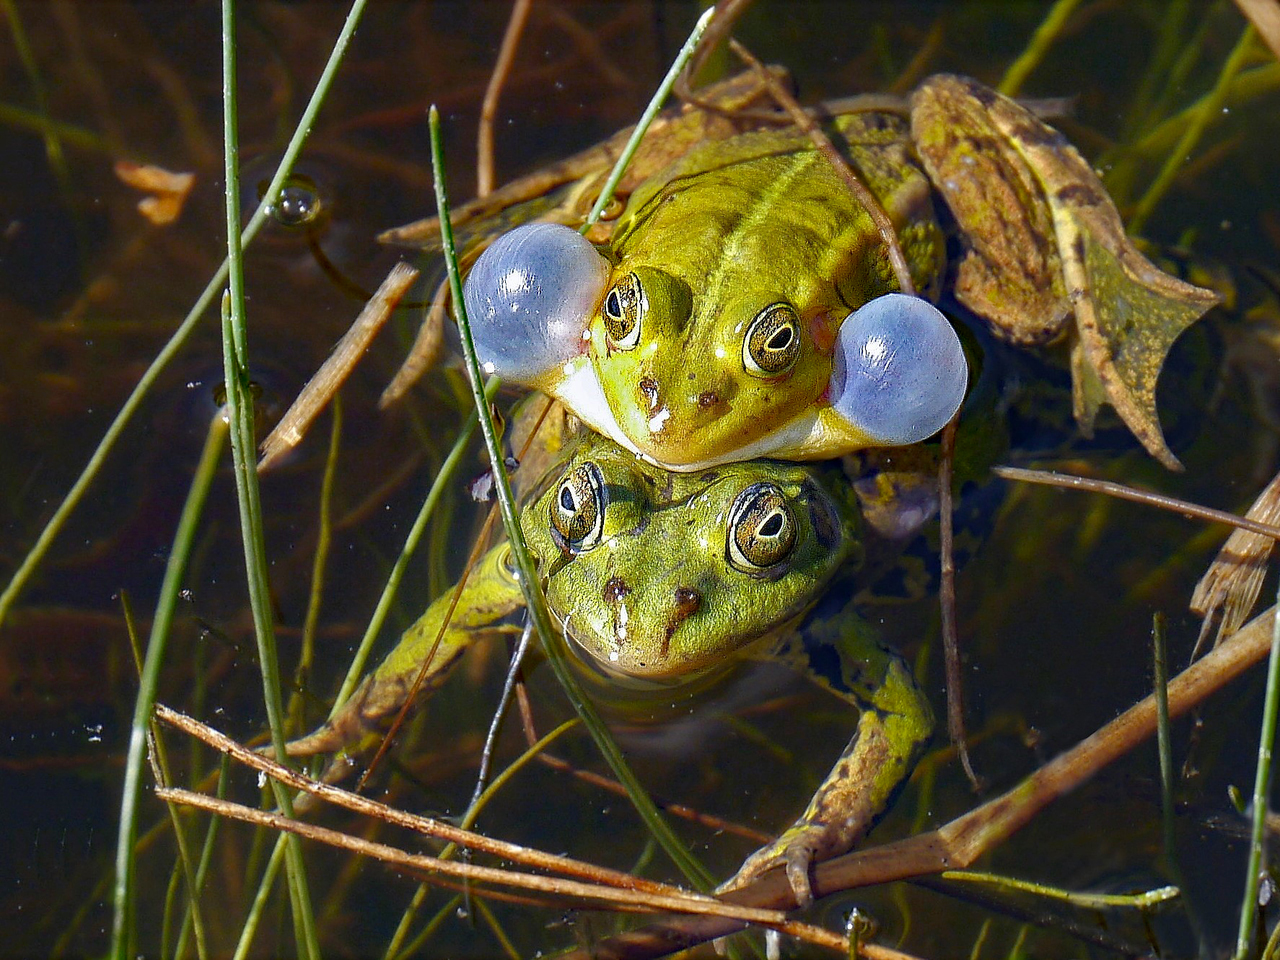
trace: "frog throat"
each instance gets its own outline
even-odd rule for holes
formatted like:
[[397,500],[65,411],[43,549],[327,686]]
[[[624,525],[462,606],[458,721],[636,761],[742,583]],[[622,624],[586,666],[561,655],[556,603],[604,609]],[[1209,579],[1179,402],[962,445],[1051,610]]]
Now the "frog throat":
[[780,429],[727,454],[699,461],[675,464],[662,462],[641,450],[621,428],[607,401],[596,371],[589,358],[584,356],[571,361],[563,368],[564,377],[546,390],[575,413],[583,422],[648,463],[680,473],[694,472],[725,463],[749,460],[761,457],[794,455],[816,445],[828,433],[817,411],[804,413]]

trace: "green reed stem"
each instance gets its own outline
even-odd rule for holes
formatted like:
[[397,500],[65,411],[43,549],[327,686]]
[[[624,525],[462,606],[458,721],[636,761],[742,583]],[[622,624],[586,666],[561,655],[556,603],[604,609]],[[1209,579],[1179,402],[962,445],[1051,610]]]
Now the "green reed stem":
[[324,579],[332,540],[332,495],[341,440],[342,416],[341,393],[336,393],[331,404],[331,431],[319,499],[318,529],[307,608],[304,617],[299,657],[294,676],[294,692],[287,712],[290,722],[289,729],[296,732],[300,729],[305,701],[303,695],[313,662],[315,642],[323,596]]
[[[75,482],[46,524],[0,596],[0,626],[4,623],[13,605],[98,473],[119,437],[160,375],[190,336],[199,320],[214,301],[227,281],[229,262],[225,259],[184,319],[150,364],[118,412]],[[324,101],[368,0],[354,0],[314,90],[263,198],[241,234],[241,246],[248,246],[263,226],[285,181],[289,176]]]
[[[196,869],[195,888],[197,898],[203,889],[211,861],[221,818],[211,817],[207,828],[199,862]],[[193,923],[193,914],[187,911],[174,953],[175,960],[182,960]],[[230,770],[230,757],[222,753],[217,787],[215,794],[220,799],[225,798],[226,788]]]
[[1026,79],[1041,62],[1061,32],[1067,21],[1081,0],[1057,0],[1037,29],[1028,45],[1006,72],[998,87],[999,92],[1010,97],[1017,95]]
[[[397,953],[388,952],[383,960],[396,960],[420,955],[423,946],[443,923],[448,918],[455,915],[463,900],[462,894],[456,894],[445,903],[417,935],[404,948]],[[427,890],[428,886],[424,884],[420,889],[420,893]]]
[[705,10],[696,23],[691,33],[634,128],[632,134],[610,173],[601,192],[586,219],[583,230],[595,223],[611,199],[642,138],[667,97],[678,76],[694,52],[700,39],[711,21],[715,10],[714,5]]
[[689,881],[699,890],[709,889],[712,881],[706,871],[684,847],[641,786],[582,689],[569,663],[569,654],[547,608],[536,569],[524,540],[499,441],[492,421],[469,326],[455,250],[443,166],[443,151],[438,110],[433,105],[429,112],[434,181],[443,249],[455,314],[472,392],[491,465],[500,510],[530,615],[552,669],[617,779],[622,783],[643,822]]
[[1252,803],[1252,828],[1235,954],[1235,960],[1244,960],[1249,951],[1249,942],[1253,930],[1262,862],[1266,820],[1272,779],[1272,759],[1277,727],[1277,716],[1280,711],[1280,616],[1276,616],[1274,623],[1268,665],[1264,709],[1259,738],[1258,757]]
[[1180,897],[1180,890],[1173,886],[1165,886],[1133,894],[1103,894],[1072,891],[1047,885],[980,871],[948,870],[937,875],[944,881],[993,887],[1000,890],[1026,893],[1052,901],[1070,905],[1080,909],[1093,910],[1124,908],[1144,910]]
[[1131,234],[1140,234],[1147,220],[1172,184],[1183,164],[1210,123],[1219,117],[1230,92],[1232,82],[1243,66],[1251,51],[1256,30],[1249,24],[1242,32],[1239,40],[1224,64],[1213,89],[1197,106],[1173,151],[1168,155],[1160,172],[1139,201],[1126,227]]
[[287,833],[282,833],[277,836],[272,853],[263,872],[252,904],[243,924],[238,942],[232,960],[246,960],[253,945],[253,939],[261,920],[272,888],[289,843],[288,838],[294,835]]
[[112,897],[114,915],[113,920],[111,955],[116,960],[125,960],[134,955],[135,876],[134,847],[137,837],[137,821],[142,768],[148,725],[154,707],[164,653],[197,528],[228,432],[227,425],[220,411],[212,420],[178,524],[173,544],[168,557],[140,675],[139,690],[132,719],[124,775]]
[[474,901],[476,911],[484,921],[499,944],[503,949],[504,954],[511,960],[521,960],[521,956],[502,927],[492,909],[485,900],[478,899]]
[[72,179],[57,127],[49,122],[50,115],[47,91],[16,6],[12,0],[0,0],[0,6],[9,24],[15,47],[34,96],[38,113],[45,122],[41,125],[40,132],[49,164],[64,200],[70,205],[70,200],[73,195]]
[[[178,863],[173,872],[162,915],[161,956],[167,955],[172,903],[176,900],[179,879],[187,892],[187,916],[192,917],[199,960],[206,960],[207,952],[206,930],[199,902],[195,863],[190,851],[187,834],[182,822],[178,805],[171,802],[166,805],[178,852]],[[159,785],[168,786],[173,782],[167,751],[154,717],[148,717],[148,736],[154,777]],[[144,657],[131,604],[127,593],[121,592],[121,602],[128,636],[136,670],[140,679],[143,671]],[[221,452],[220,444],[213,458],[215,472]],[[211,427],[211,434],[220,418],[220,411]],[[225,428],[220,431],[225,438]]]
[[[253,399],[249,381],[242,250],[240,228],[238,126],[234,0],[222,0],[222,20],[225,203],[230,287],[222,302],[224,379],[231,424],[231,444],[247,582],[268,724],[275,755],[287,764],[283,710],[257,470]],[[291,834],[285,844],[286,879],[291,903],[296,948],[302,957],[318,960],[320,953],[300,842]],[[292,799],[288,789],[273,780],[271,789],[284,816],[292,818]]]
[[1132,140],[1137,131],[1143,128],[1150,117],[1153,102],[1178,54],[1182,34],[1190,7],[1190,0],[1171,0],[1161,17],[1157,30],[1157,39],[1140,84],[1127,109],[1124,128],[1129,134],[1127,139]]

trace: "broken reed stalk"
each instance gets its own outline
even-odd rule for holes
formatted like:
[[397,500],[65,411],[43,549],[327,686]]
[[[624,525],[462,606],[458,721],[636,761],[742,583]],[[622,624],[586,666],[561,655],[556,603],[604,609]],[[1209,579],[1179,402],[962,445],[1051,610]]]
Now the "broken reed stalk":
[[515,0],[503,38],[497,59],[484,94],[477,134],[477,172],[476,193],[478,198],[483,198],[492,191],[494,184],[494,125],[501,90],[511,71],[520,37],[527,22],[533,0]]

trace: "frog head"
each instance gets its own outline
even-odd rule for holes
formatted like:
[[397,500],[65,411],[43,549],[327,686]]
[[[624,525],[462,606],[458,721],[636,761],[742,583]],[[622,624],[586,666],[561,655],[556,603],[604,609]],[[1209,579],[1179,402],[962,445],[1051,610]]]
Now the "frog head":
[[707,277],[683,276],[661,267],[625,260],[615,268],[590,328],[590,355],[597,379],[621,441],[652,462],[690,467],[768,454],[809,432],[811,415],[825,392],[831,376],[837,326],[847,312],[835,304],[817,302],[798,309],[799,295],[736,270],[716,276],[715,290],[705,289]]
[[736,655],[795,620],[813,604],[840,565],[861,556],[856,507],[837,470],[769,461],[738,463],[694,473],[676,474],[653,467],[604,439],[591,434],[553,476],[545,491],[525,508],[522,527],[545,580],[549,606],[578,647],[608,673],[636,679],[682,681],[730,663]]

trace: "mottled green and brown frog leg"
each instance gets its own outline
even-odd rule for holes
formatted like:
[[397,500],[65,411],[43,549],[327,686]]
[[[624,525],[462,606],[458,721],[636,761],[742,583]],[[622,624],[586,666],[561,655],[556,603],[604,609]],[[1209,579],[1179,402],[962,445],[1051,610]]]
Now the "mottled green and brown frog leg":
[[523,598],[509,567],[509,547],[504,543],[490,550],[470,574],[443,635],[440,630],[451,604],[452,588],[436,599],[381,663],[359,686],[334,716],[313,733],[286,744],[289,756],[311,756],[324,753],[338,754],[327,773],[339,776],[348,756],[365,751],[379,734],[384,724],[404,706],[428,656],[432,656],[416,695],[423,700],[442,684],[465,651],[476,642],[503,631],[500,621],[523,605]]
[[774,867],[784,867],[799,906],[813,902],[809,873],[812,864],[848,851],[871,827],[909,775],[932,734],[933,718],[929,703],[904,661],[881,645],[866,622],[847,608],[839,616],[814,618],[770,658],[792,662],[818,684],[853,704],[861,713],[854,735],[800,818],[775,841],[750,856],[725,889],[743,886]]

